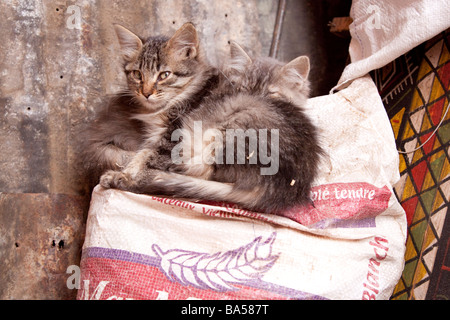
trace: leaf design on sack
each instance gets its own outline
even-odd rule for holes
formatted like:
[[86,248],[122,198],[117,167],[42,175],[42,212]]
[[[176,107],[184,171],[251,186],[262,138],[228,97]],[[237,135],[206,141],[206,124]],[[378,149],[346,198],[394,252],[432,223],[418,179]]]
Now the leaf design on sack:
[[238,290],[232,284],[244,284],[261,278],[274,264],[280,255],[272,255],[272,246],[276,237],[276,233],[272,233],[269,238],[262,242],[262,237],[258,237],[248,244],[234,250],[212,254],[202,253],[184,250],[174,249],[163,252],[158,245],[154,244],[152,248],[156,255],[161,259],[160,266],[167,278],[186,286],[191,286],[203,289],[210,289],[218,291],[223,291]]

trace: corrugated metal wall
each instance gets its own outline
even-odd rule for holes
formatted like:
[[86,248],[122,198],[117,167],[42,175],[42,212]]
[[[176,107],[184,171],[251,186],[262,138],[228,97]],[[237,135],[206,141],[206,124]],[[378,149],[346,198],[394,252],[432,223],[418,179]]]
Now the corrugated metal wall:
[[[114,93],[124,82],[119,63],[118,46],[112,24],[121,23],[143,36],[162,33],[171,34],[186,21],[196,23],[208,56],[212,62],[216,61],[218,52],[227,50],[228,41],[232,39],[242,44],[253,54],[269,55],[278,7],[278,0],[239,0],[215,1],[155,0],[149,1],[129,0],[9,0],[0,2],[0,193],[0,285],[0,299],[48,299],[73,298],[76,290],[69,290],[66,285],[66,270],[69,265],[78,263],[88,205],[88,196],[85,180],[77,171],[75,149],[77,129],[94,115],[97,107],[106,94]],[[330,18],[325,10],[331,1],[292,1],[287,1],[288,37],[281,37],[280,49],[282,58],[288,60],[300,54],[312,54],[313,67],[318,76],[312,87],[322,86],[320,78],[333,84],[337,80],[324,71],[329,64],[320,46],[302,44],[302,36],[310,42],[315,37],[322,39],[326,25],[322,20]],[[322,21],[319,30],[313,25],[304,26],[312,21]],[[316,13],[321,15],[319,20],[312,19]],[[336,62],[336,48],[332,48],[333,56]],[[306,26],[314,31],[305,33]],[[314,11],[318,3],[322,9]],[[289,11],[289,5],[297,11]]]

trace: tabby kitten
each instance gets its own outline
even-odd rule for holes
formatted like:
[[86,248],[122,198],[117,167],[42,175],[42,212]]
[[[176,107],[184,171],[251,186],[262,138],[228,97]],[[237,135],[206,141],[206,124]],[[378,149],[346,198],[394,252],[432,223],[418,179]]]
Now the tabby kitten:
[[[232,43],[229,63],[217,75],[215,86],[209,86],[196,105],[183,112],[177,112],[177,127],[167,122],[157,150],[155,141],[149,141],[123,171],[109,171],[101,177],[100,184],[107,188],[112,187],[139,193],[147,193],[203,200],[224,201],[238,204],[247,209],[270,213],[276,213],[291,207],[303,204],[309,200],[309,190],[316,175],[321,149],[318,144],[316,130],[301,108],[307,97],[308,87],[309,60],[305,57],[298,58],[285,65],[277,61],[263,58],[251,59],[237,44]],[[210,133],[196,141],[196,126]],[[190,33],[195,41],[184,43],[199,49],[196,33]],[[162,158],[160,154],[171,155],[170,159]],[[153,56],[153,64],[157,63],[159,56]],[[174,146],[173,141],[179,142]],[[172,109],[166,106],[165,110]]]
[[114,26],[120,45],[124,71],[127,79],[127,89],[113,96],[96,118],[81,134],[80,144],[82,165],[88,170],[88,174],[97,184],[101,175],[108,170],[119,170],[126,167],[143,145],[150,145],[157,146],[161,141],[162,137],[170,126],[176,127],[177,117],[201,100],[215,80],[214,69],[203,62],[203,54],[197,44],[197,34],[192,24],[188,23],[181,27],[172,38],[162,36],[150,37],[146,39],[140,38],[119,24]]

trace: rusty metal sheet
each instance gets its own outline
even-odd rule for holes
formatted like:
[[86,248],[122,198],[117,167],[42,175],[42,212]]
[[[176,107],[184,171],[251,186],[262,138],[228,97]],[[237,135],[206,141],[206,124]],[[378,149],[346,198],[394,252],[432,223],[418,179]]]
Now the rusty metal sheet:
[[75,299],[77,290],[70,290],[65,283],[70,275],[65,272],[70,265],[79,266],[81,250],[84,238],[86,217],[88,208],[88,203],[84,197],[59,194],[0,194],[0,300],[21,299]]

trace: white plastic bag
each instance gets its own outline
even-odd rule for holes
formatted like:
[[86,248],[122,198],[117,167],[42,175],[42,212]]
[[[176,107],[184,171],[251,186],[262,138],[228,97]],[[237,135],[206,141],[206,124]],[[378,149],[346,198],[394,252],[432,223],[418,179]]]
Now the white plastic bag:
[[365,75],[371,71],[382,67],[421,44],[437,35],[450,27],[450,3],[446,0],[353,0],[350,14],[354,22],[350,25],[351,41],[349,51],[352,63],[345,68],[336,88],[341,88],[355,79]]

